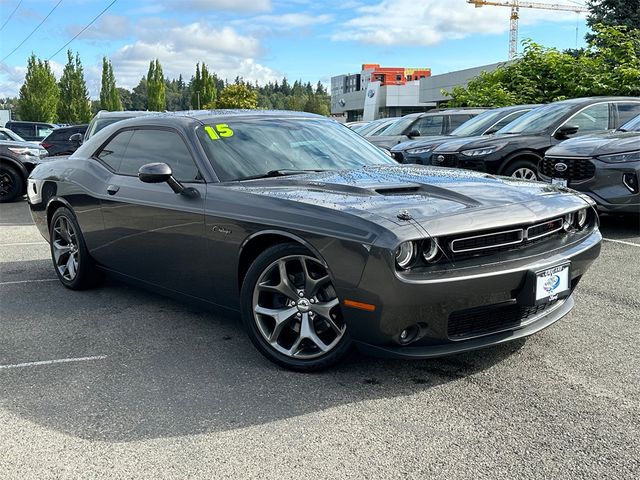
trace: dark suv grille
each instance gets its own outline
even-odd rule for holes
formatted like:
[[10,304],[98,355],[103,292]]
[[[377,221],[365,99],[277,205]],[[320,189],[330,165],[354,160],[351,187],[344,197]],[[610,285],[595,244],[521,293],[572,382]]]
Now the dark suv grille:
[[509,302],[505,303],[497,304],[457,311],[450,314],[448,322],[448,337],[454,340],[458,340],[466,338],[480,336],[514,328],[519,326],[530,318],[542,312],[555,302],[547,303],[536,306],[525,306],[519,305],[515,302]]
[[[542,174],[548,177],[557,178],[562,178],[570,180],[585,180],[593,177],[595,173],[595,166],[590,160],[583,158],[567,158],[545,157],[541,163],[540,169]],[[558,164],[564,164],[567,169],[560,170],[555,166]]]
[[457,154],[439,154],[432,156],[432,165],[436,166],[447,167],[455,167],[457,163]]
[[404,156],[402,152],[392,152],[392,154],[395,160],[400,163],[404,163]]

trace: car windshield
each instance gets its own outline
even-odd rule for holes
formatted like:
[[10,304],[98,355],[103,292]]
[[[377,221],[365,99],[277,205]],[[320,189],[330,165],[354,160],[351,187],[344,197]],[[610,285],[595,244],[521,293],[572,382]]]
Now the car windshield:
[[88,131],[88,139],[94,135],[104,128],[118,121],[123,120],[130,117],[115,117],[103,118],[95,120],[91,125]]
[[506,134],[529,133],[540,132],[550,128],[569,112],[573,105],[565,103],[556,103],[540,107],[530,111],[505,126],[496,133],[499,134]]
[[330,170],[353,169],[376,165],[395,164],[394,160],[356,133],[331,120],[317,120],[273,117],[253,119],[245,118],[236,120],[232,118],[223,123],[211,119],[210,124],[197,128],[197,135],[208,157],[221,181],[230,181],[265,175],[277,171]]
[[491,111],[484,112],[467,121],[452,131],[450,135],[464,137],[478,136],[484,134],[485,131],[496,123],[500,118],[503,112],[491,110]]
[[620,128],[621,131],[633,131],[640,132],[640,115],[637,116],[626,123],[621,127]]
[[416,119],[416,117],[402,117],[393,123],[381,132],[380,133],[381,136],[385,136],[402,135],[405,131]]
[[377,120],[363,126],[359,127],[354,130],[361,135],[365,136],[369,133],[375,130],[383,127],[387,124],[393,123],[394,120],[383,119],[381,120]]

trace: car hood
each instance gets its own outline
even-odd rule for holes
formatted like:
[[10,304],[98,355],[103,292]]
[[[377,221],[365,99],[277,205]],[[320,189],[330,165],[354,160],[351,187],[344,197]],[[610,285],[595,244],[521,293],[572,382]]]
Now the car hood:
[[584,136],[567,140],[554,147],[547,151],[547,156],[584,156],[593,157],[602,155],[629,152],[640,149],[640,132],[621,132],[613,132]]
[[368,141],[377,146],[381,146],[385,147],[390,148],[395,145],[404,141],[408,138],[404,135],[378,135],[380,136],[365,137]]
[[12,147],[35,148],[44,149],[38,142],[26,141],[1,140],[0,143],[1,146]]
[[[465,222],[465,228],[485,224],[485,219],[490,217],[498,223],[505,222],[530,221],[540,215],[541,219],[546,214],[539,208],[545,196],[559,196],[568,194],[568,190],[547,184],[527,182],[505,177],[496,177],[482,173],[463,170],[417,166],[399,165],[391,166],[368,167],[358,170],[335,171],[264,179],[240,182],[230,187],[244,192],[282,201],[308,205],[347,213],[379,223],[382,218],[388,223],[402,225],[407,223],[398,217],[401,211],[407,210],[412,218],[424,226],[434,219],[443,218],[445,227],[452,214],[470,214]],[[519,205],[507,214],[504,207],[508,205]],[[491,215],[477,215],[482,211],[489,211]],[[279,208],[289,208],[280,203]]]
[[452,136],[430,136],[426,137],[421,137],[417,140],[411,140],[403,142],[393,146],[391,149],[392,152],[404,151],[410,149],[428,146],[445,142],[457,138]]
[[446,142],[436,148],[434,153],[453,153],[465,150],[487,147],[502,143],[506,141],[510,143],[517,143],[525,145],[537,145],[540,141],[541,135],[502,134],[501,134],[491,135],[493,136],[471,137],[466,137]]

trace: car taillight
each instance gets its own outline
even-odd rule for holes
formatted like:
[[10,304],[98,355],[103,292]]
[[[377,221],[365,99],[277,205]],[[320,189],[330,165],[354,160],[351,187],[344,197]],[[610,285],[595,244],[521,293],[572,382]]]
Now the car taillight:
[[45,147],[45,149],[50,147],[54,145],[48,142],[41,142],[40,144],[44,149]]

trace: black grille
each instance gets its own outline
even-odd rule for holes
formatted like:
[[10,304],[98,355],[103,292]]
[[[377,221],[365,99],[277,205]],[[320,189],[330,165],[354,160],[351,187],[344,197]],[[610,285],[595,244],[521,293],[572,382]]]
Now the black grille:
[[523,237],[523,233],[522,229],[517,229],[509,231],[470,237],[454,240],[451,243],[451,249],[454,253],[475,250],[485,249],[513,244],[522,242]]
[[555,302],[546,303],[536,306],[521,306],[514,302],[508,302],[506,303],[496,304],[457,311],[450,314],[448,322],[448,338],[456,340],[485,335],[514,328],[519,326],[528,319],[542,312]]
[[457,163],[457,158],[456,154],[439,154],[437,155],[432,155],[432,165],[436,166],[449,167],[455,167]]
[[395,160],[400,163],[404,163],[404,157],[402,152],[392,152],[392,154]]
[[[547,177],[568,179],[569,180],[583,180],[591,178],[595,175],[595,166],[590,160],[582,158],[567,158],[545,157],[541,163],[541,173]],[[556,167],[557,164],[564,164],[567,168],[563,170]]]

